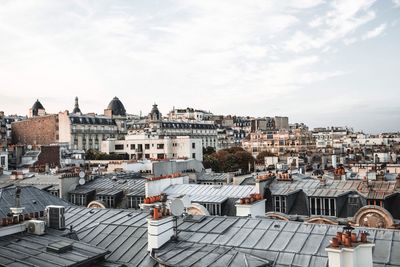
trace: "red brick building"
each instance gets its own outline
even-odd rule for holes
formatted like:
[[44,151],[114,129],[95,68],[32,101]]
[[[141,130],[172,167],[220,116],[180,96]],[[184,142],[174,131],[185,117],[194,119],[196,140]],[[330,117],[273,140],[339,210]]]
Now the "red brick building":
[[50,114],[52,115],[36,116],[25,120],[12,123],[12,140],[13,144],[39,145],[47,145],[58,142],[59,138],[58,128],[59,130],[58,121],[58,114]]

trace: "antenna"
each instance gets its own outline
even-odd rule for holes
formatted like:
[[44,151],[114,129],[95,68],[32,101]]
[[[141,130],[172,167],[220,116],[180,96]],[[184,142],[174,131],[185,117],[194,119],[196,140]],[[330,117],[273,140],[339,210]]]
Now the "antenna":
[[79,174],[79,178],[80,177],[79,181],[78,181],[80,185],[84,185],[86,181],[85,181],[84,177],[85,179],[85,172],[81,171]]
[[173,226],[174,232],[174,237],[173,235],[174,240],[177,240],[177,221],[178,217],[182,216],[185,210],[184,202],[180,199],[175,199],[171,202],[170,207],[170,209],[173,216],[174,222],[174,228]]

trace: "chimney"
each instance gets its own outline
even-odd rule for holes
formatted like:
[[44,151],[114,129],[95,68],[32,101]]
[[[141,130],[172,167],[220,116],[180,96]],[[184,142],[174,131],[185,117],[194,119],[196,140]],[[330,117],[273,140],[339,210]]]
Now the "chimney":
[[25,209],[24,207],[20,207],[20,199],[21,191],[20,187],[16,187],[15,196],[15,207],[10,208],[11,213],[12,211],[13,217],[13,221],[18,222],[20,221],[20,216],[23,212]]
[[151,217],[147,218],[148,230],[148,251],[151,252],[155,249],[158,249],[171,239],[174,235],[174,220],[172,216],[163,216],[162,212],[160,212],[156,206],[153,210]]
[[357,236],[356,233],[346,232],[338,232],[336,237],[332,237],[331,243],[325,250],[328,254],[329,267],[356,267],[360,266],[365,267],[373,267],[372,249],[376,245],[367,241],[367,232],[360,232],[361,240],[357,240]]
[[332,156],[332,167],[336,169],[337,167],[337,157],[334,153]]
[[242,198],[237,202],[236,207],[236,216],[245,217],[252,216],[250,217],[254,218],[258,216],[265,216],[265,204],[266,200],[262,198],[261,194],[252,194],[248,197]]
[[400,187],[400,174],[398,174],[396,178],[396,188],[399,189]]

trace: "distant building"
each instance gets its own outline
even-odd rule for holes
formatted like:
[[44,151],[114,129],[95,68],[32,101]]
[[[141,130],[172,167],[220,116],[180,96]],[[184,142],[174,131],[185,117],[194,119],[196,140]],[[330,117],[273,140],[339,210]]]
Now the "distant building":
[[37,100],[33,105],[31,109],[29,111],[29,117],[42,116],[46,114],[45,108],[43,106],[39,100],[37,98]]
[[7,130],[7,128],[4,116],[4,112],[1,111],[0,114],[0,151],[5,151],[8,145]]
[[259,131],[252,133],[246,138],[242,142],[242,147],[250,153],[255,157],[261,152],[266,151],[276,154],[295,153],[305,152],[311,150],[315,148],[315,143],[310,133],[305,131],[299,130],[277,130],[275,131]]
[[144,159],[162,159],[185,158],[193,158],[201,161],[203,157],[202,150],[203,146],[202,145],[201,139],[188,136],[162,136],[150,133],[137,133],[135,134],[129,134],[125,136],[125,140],[108,139],[102,142],[101,151],[106,153],[125,154],[129,155],[129,158],[137,160]]
[[168,119],[171,120],[194,121],[203,121],[210,120],[210,119],[213,114],[209,112],[202,110],[197,110],[193,108],[189,108],[183,109],[177,109],[173,108],[173,110],[168,113]]
[[0,171],[1,169],[0,173],[3,170],[8,170],[8,153],[4,151],[0,151]]
[[125,109],[120,101],[114,97],[105,113],[112,117],[93,114],[89,114],[83,115],[79,107],[78,98],[75,98],[75,106],[71,114],[67,111],[56,114],[46,114],[44,109],[41,103],[37,100],[30,110],[31,115],[30,118],[12,123],[12,128],[13,144],[36,145],[46,145],[60,143],[67,144],[70,149],[86,150],[91,149],[99,150],[101,145],[101,141],[110,138],[122,138],[126,132],[126,128],[124,120]]
[[186,122],[180,121],[164,120],[161,113],[158,109],[157,105],[154,104],[151,111],[147,117],[144,121],[134,122],[129,125],[129,133],[132,134],[140,133],[149,134],[173,138],[173,137],[184,136],[190,137],[192,139],[201,139],[201,146],[205,148],[208,147],[212,147],[218,150],[217,134],[217,130],[215,125],[211,122]]
[[261,131],[280,130],[282,129],[289,130],[289,121],[288,117],[284,117],[277,116],[273,117],[268,117],[252,119],[251,122],[251,132]]

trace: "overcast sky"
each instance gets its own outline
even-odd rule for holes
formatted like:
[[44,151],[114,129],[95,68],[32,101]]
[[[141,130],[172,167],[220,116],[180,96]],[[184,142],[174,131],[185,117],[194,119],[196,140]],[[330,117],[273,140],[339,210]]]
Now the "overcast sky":
[[216,114],[228,114],[261,116],[288,115],[291,122],[303,122],[311,126],[349,126],[369,132],[400,131],[400,0],[386,1],[360,0],[323,1],[317,0],[270,1],[264,0],[195,0],[126,1],[0,0],[0,109],[7,113],[25,115],[38,97],[48,113],[72,109],[75,96],[79,96],[81,111],[102,113],[112,98],[118,96],[130,114],[149,113],[152,103],[158,103],[161,112],[165,114],[174,107],[179,108],[192,107],[211,111]]

